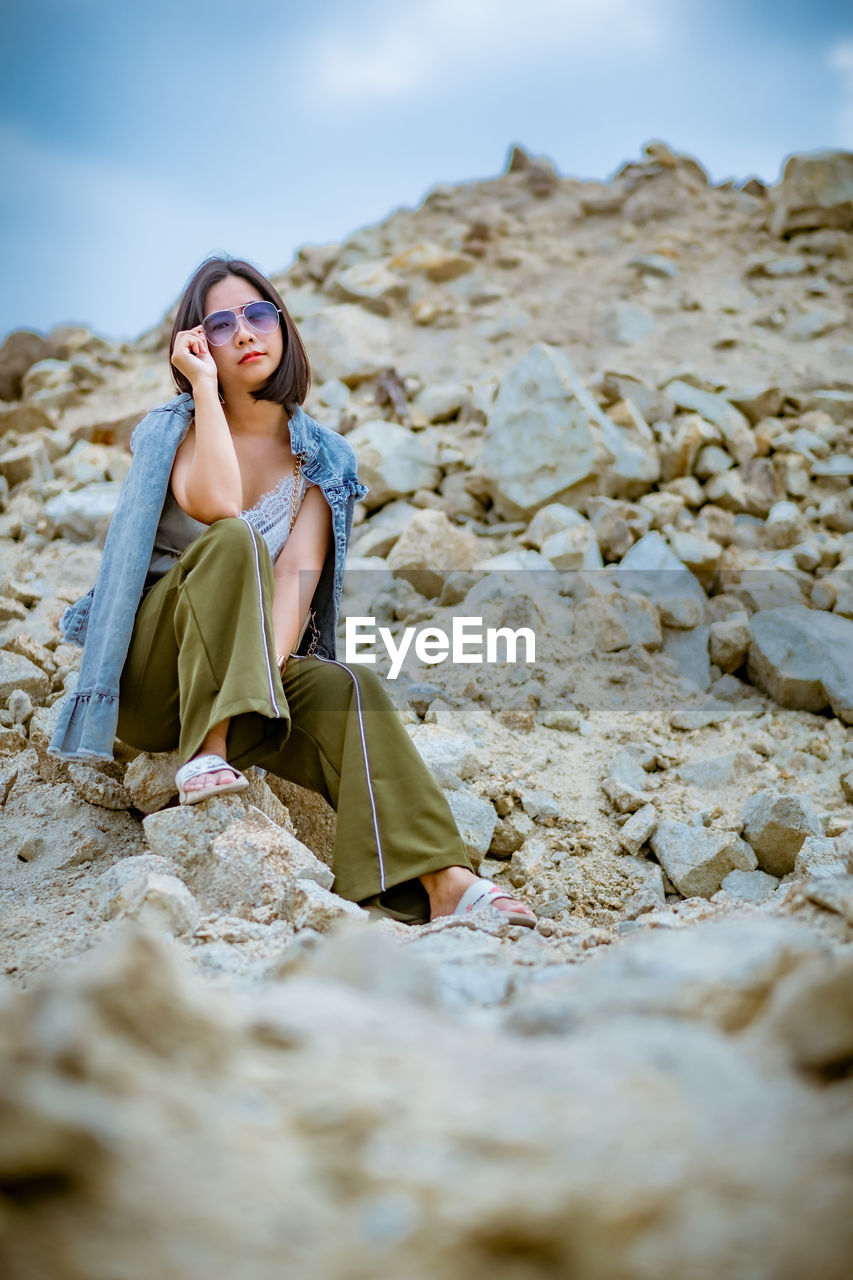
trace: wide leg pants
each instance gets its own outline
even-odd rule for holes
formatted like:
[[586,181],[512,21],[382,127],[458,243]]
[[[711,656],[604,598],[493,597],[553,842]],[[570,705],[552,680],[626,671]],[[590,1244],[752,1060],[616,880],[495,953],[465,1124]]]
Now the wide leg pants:
[[369,666],[292,653],[282,677],[276,663],[272,624],[273,568],[266,542],[250,523],[238,517],[215,521],[141,599],[121,680],[117,734],[121,740],[143,751],[177,751],[182,764],[198,753],[210,728],[228,717],[227,760],[240,770],[254,764],[321,794],[336,810],[338,819],[333,861],[335,893],[405,921],[429,920],[429,900],[418,876],[456,864],[473,870],[446,798],[413,744],[380,679]]

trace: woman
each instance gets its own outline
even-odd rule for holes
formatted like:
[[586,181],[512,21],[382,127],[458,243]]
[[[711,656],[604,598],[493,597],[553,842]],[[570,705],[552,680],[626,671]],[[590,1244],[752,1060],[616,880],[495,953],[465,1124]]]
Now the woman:
[[345,665],[335,659],[334,632],[355,497],[364,495],[352,446],[330,429],[313,422],[301,408],[311,376],[303,344],[278,292],[258,270],[245,260],[215,257],[204,261],[187,285],[173,325],[169,357],[181,396],[168,407],[185,414],[121,673],[117,720],[117,737],[142,751],[177,751],[183,763],[176,773],[180,804],[246,788],[244,769],[253,764],[322,794],[339,813],[334,862],[336,893],[410,923],[468,910],[485,897],[517,924],[536,925],[530,908],[474,873],[445,797],[416,750],[377,675],[362,664]]

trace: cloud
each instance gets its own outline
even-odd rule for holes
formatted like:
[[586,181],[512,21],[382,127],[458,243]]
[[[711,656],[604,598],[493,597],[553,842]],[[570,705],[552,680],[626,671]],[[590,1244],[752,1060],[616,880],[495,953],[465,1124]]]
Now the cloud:
[[[483,70],[494,72],[505,69],[510,76],[519,59],[582,51],[586,54],[597,48],[658,48],[665,34],[664,0],[521,0],[424,0],[423,4],[374,9],[369,26],[363,12],[358,30],[340,30],[316,40],[306,54],[315,87],[326,96],[339,101],[362,102],[413,97],[459,74],[470,77]],[[512,80],[507,78],[507,90],[511,92]]]
[[836,44],[830,48],[827,60],[831,68],[841,74],[841,101],[837,115],[837,126],[839,133],[840,145],[853,150],[853,38]]

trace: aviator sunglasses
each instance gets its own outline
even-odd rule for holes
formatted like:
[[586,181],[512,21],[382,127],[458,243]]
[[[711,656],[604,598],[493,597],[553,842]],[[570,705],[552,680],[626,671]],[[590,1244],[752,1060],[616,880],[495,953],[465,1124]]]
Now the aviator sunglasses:
[[232,309],[224,309],[213,312],[203,319],[202,326],[207,341],[214,346],[224,345],[237,333],[240,313],[249,326],[258,333],[270,333],[278,327],[280,310],[270,301],[252,301],[236,311]]

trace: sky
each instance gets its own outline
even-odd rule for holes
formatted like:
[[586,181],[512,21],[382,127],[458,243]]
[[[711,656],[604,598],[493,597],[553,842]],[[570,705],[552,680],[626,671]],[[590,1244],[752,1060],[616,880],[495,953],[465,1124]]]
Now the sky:
[[511,143],[550,159],[562,175],[605,180],[653,138],[698,158],[714,181],[755,176],[775,183],[787,154],[824,148],[853,149],[853,4],[828,0],[346,0],[173,3],[124,4],[115,0],[5,0],[0,51],[0,265],[0,341],[17,328],[47,332],[58,324],[82,324],[114,341],[133,341],[162,320],[203,258],[218,250],[249,259],[268,275],[286,269],[300,245],[334,242],[402,207],[414,208],[438,184],[496,177],[504,170]]

